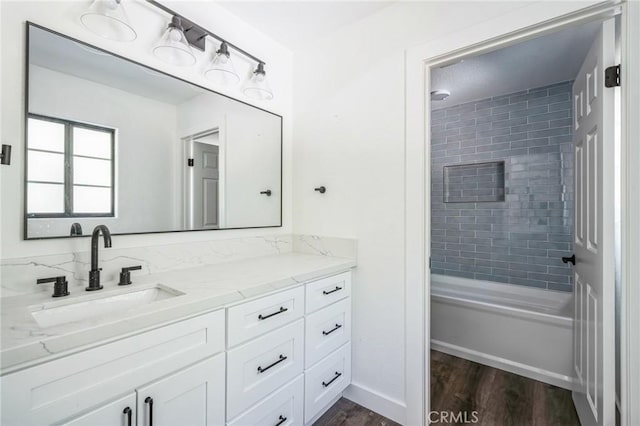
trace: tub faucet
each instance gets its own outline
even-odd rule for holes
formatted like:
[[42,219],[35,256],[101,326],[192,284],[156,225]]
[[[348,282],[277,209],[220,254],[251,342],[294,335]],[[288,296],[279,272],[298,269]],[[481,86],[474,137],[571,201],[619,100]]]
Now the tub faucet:
[[109,229],[104,225],[97,225],[93,231],[91,241],[91,269],[89,272],[89,284],[85,291],[93,291],[102,289],[104,287],[100,283],[100,274],[101,268],[98,267],[98,244],[99,236],[102,234],[104,241],[104,247],[109,249],[112,245],[111,240],[111,235]]

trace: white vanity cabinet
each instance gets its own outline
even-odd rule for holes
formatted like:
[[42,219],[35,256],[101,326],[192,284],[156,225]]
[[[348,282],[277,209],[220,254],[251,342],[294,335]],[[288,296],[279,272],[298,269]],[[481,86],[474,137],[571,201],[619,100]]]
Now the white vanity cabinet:
[[[156,382],[158,389],[165,386],[159,379],[166,376],[176,378],[173,385],[180,384],[185,377],[201,376],[199,380],[219,376],[218,383],[224,383],[225,310],[220,310],[190,318],[149,331],[75,353],[1,377],[2,391],[2,426],[14,426],[76,424],[100,424],[99,420],[112,415],[106,424],[129,424],[117,402]],[[141,418],[136,408],[140,406],[139,396],[136,403],[128,399],[126,407],[133,409],[132,421]],[[190,398],[180,398],[183,405],[177,408],[186,413],[192,408]],[[200,362],[216,355],[217,374],[209,371],[214,361]],[[224,407],[224,392],[219,392],[217,405]],[[164,398],[161,394],[158,400],[161,407]],[[158,415],[155,424],[162,424]],[[217,423],[197,423],[201,425],[209,425]],[[139,421],[137,425],[148,425]],[[203,385],[195,383],[194,387]]]
[[57,425],[90,426],[218,426],[280,426],[307,425],[313,422],[338,398],[351,381],[351,272],[344,272],[229,306],[223,309],[191,317],[148,331],[84,349],[1,377],[2,426]]
[[225,385],[225,354],[219,354],[215,356],[179,371],[145,386],[139,387],[136,391],[114,401],[103,405],[62,424],[66,426],[130,426],[137,425],[152,426],[200,425],[204,426],[225,425]]
[[309,283],[306,290],[305,371],[305,424],[311,424],[337,399],[351,382],[351,272],[346,272]]
[[135,425],[136,419],[136,393],[132,392],[126,396],[105,404],[62,424],[66,426],[130,426]]
[[311,424],[339,397],[351,380],[351,354],[350,350],[351,330],[351,272],[347,272],[308,282],[302,286],[228,308],[227,397],[227,426],[282,426]]
[[137,425],[142,426],[174,426],[178,425],[191,426],[201,426],[225,425],[225,354],[220,354],[215,356],[141,388],[137,389]]

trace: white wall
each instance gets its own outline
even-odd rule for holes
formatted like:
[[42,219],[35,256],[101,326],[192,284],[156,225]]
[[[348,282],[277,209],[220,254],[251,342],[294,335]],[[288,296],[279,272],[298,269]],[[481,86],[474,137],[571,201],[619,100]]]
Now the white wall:
[[30,75],[29,112],[36,114],[98,125],[116,129],[116,218],[29,219],[28,233],[30,237],[39,237],[68,235],[71,223],[78,221],[83,227],[84,234],[90,233],[95,225],[103,223],[114,233],[172,230],[180,228],[176,207],[177,194],[175,158],[176,154],[176,130],[177,118],[175,105],[164,103],[73,76],[37,66],[30,65]]
[[[2,68],[1,85],[1,141],[13,145],[12,165],[0,167],[0,258],[12,258],[87,250],[89,242],[85,239],[26,241],[22,240],[23,218],[23,183],[24,145],[23,141],[25,22],[28,20],[111,51],[118,54],[272,111],[285,117],[283,134],[284,152],[283,207],[284,227],[256,230],[215,231],[115,237],[114,247],[124,248],[250,236],[283,234],[291,231],[291,109],[292,53],[212,2],[192,1],[167,1],[163,3],[266,61],[268,76],[276,98],[269,102],[253,102],[242,95],[238,88],[221,88],[210,83],[202,76],[206,55],[201,55],[197,67],[182,69],[165,64],[151,55],[151,49],[168,21],[167,16],[143,1],[126,1],[130,18],[138,31],[138,39],[132,43],[119,43],[105,40],[90,33],[80,24],[79,17],[82,10],[89,5],[89,1],[63,1],[49,2],[27,1],[1,1],[0,6],[0,44]],[[251,64],[238,58],[235,64],[240,74],[249,73]],[[208,56],[217,45],[209,44]]]
[[[545,2],[472,2],[405,2],[394,4],[369,17],[340,30],[295,53],[294,106],[294,230],[299,233],[354,237],[358,239],[358,267],[354,276],[353,299],[353,389],[350,395],[358,401],[398,421],[415,425],[422,414],[410,415],[405,410],[405,404],[424,405],[424,401],[409,400],[421,387],[423,366],[405,363],[405,355],[420,359],[421,335],[412,334],[414,355],[404,352],[408,330],[404,321],[410,306],[407,300],[418,305],[425,303],[424,293],[414,292],[419,298],[404,297],[407,290],[420,284],[415,276],[405,276],[413,252],[402,248],[409,247],[424,251],[424,215],[411,219],[423,224],[416,229],[416,244],[406,244],[406,206],[423,203],[425,188],[414,198],[407,198],[406,188],[418,186],[409,179],[424,179],[425,167],[407,169],[405,165],[406,145],[406,72],[413,78],[424,79],[422,64],[409,71],[405,67],[405,52],[417,45],[427,44],[434,47],[449,39],[461,40],[463,47],[539,22],[530,16],[531,10],[547,11],[545,19],[579,9],[588,3],[562,2],[565,8],[552,6]],[[479,38],[472,29],[485,23],[485,37]],[[327,185],[327,192],[323,197],[313,191],[313,186]],[[424,277],[426,259],[422,259],[419,273]],[[425,160],[423,150],[415,160],[415,165]],[[412,315],[414,322],[421,322],[420,314]],[[414,383],[405,383],[405,377],[411,377]],[[433,56],[427,50],[423,59]],[[423,87],[418,81],[414,86]]]

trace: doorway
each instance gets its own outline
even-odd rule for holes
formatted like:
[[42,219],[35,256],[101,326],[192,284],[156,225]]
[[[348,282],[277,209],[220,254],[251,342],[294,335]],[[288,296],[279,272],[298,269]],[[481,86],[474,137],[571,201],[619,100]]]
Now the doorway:
[[[431,252],[431,348],[436,350],[431,365],[432,412],[479,416],[479,424],[530,424],[540,412],[548,413],[547,423],[563,419],[563,424],[613,424],[615,416],[614,301],[614,144],[614,88],[605,88],[605,68],[615,64],[615,21],[610,19],[572,27],[480,55],[460,56],[442,66],[431,68],[431,175],[430,230]],[[438,396],[450,394],[463,395],[467,386],[471,388],[469,399],[461,406]],[[478,377],[495,378],[507,373],[503,385],[493,389],[485,380],[474,380],[473,369]],[[521,400],[509,387],[514,383],[524,390]],[[443,379],[456,377],[454,365],[459,365],[461,381]],[[509,407],[524,407],[515,418]],[[544,405],[544,401],[555,401],[555,411]],[[525,400],[534,393],[538,400]],[[604,139],[610,149],[603,149]]]
[[185,199],[185,229],[218,229],[223,226],[224,210],[222,185],[223,175],[220,171],[224,162],[220,159],[225,151],[221,144],[219,130],[216,128],[183,138],[183,147],[186,158],[184,162]]

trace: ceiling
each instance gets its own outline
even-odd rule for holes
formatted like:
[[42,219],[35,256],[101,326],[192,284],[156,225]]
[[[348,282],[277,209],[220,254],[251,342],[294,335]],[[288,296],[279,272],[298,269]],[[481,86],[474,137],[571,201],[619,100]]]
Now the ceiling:
[[301,48],[313,40],[366,17],[394,3],[394,1],[283,1],[226,1],[222,0],[216,3],[276,41],[293,51]]
[[178,105],[198,95],[206,92],[205,90],[134,63],[111,55],[38,28],[32,27],[29,37],[29,63],[70,75],[169,104]]
[[433,108],[439,108],[525,90],[574,79],[599,28],[599,23],[590,23],[527,41],[479,56],[463,59],[465,61],[431,70],[431,90],[448,90],[452,94],[445,100],[432,103]]

